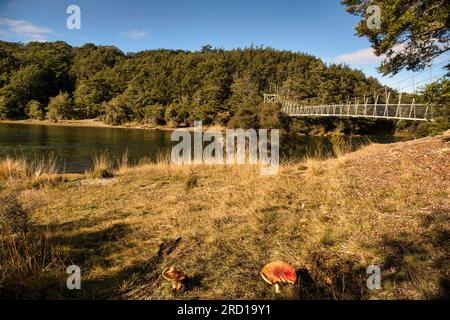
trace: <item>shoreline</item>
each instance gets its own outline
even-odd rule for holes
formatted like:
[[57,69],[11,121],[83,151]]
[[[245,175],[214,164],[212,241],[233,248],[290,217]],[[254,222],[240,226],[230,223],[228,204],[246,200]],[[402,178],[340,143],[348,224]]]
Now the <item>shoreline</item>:
[[[11,124],[32,125],[45,126],[66,127],[89,128],[100,128],[123,129],[143,130],[164,131],[174,131],[178,129],[184,129],[190,131],[194,131],[194,127],[181,127],[175,128],[163,126],[153,126],[142,124],[132,123],[127,123],[123,125],[116,126],[104,123],[96,119],[68,120],[59,120],[58,122],[54,122],[49,120],[35,120],[27,119],[25,120],[0,120],[0,124]],[[212,126],[204,125],[202,127],[202,132],[214,129],[219,131],[223,131],[227,128],[216,125]]]
[[61,120],[57,122],[53,122],[48,120],[32,120],[29,119],[25,120],[0,120],[0,124],[11,124],[32,125],[53,126],[74,127],[97,128],[108,128],[129,129],[152,130],[172,131],[176,129],[162,126],[158,126],[152,127],[143,125],[133,124],[128,124],[117,126],[107,124],[95,119],[71,120]]
[[[195,127],[181,127],[175,128],[164,126],[153,126],[134,123],[129,123],[122,125],[111,125],[107,124],[95,119],[69,120],[61,120],[57,122],[53,122],[48,120],[32,120],[29,119],[25,120],[0,120],[0,124],[13,124],[30,125],[53,126],[71,127],[92,128],[101,128],[124,129],[153,130],[156,131],[173,131],[179,129],[185,129],[189,131],[193,131]],[[227,128],[219,126],[207,126],[203,125],[202,131],[206,131],[211,129],[215,129],[221,131],[223,131]]]
[[[184,129],[189,131],[193,131],[195,127],[181,127],[175,128],[164,126],[153,126],[134,123],[129,123],[117,126],[104,123],[96,119],[66,120],[61,120],[57,122],[53,122],[48,120],[35,120],[27,119],[25,120],[0,120],[0,124],[11,124],[30,125],[53,126],[69,127],[92,128],[101,128],[124,129],[149,130],[158,131],[173,131],[179,129]],[[228,128],[217,125],[211,126],[203,124],[202,129],[203,132],[214,129],[223,132]],[[387,134],[385,136],[401,137],[414,137],[414,135],[403,132],[397,132],[391,135]],[[335,135],[330,132],[329,133],[320,135],[308,135],[315,137],[329,137]],[[353,135],[353,137],[362,137],[365,135]],[[337,134],[339,135],[346,136],[345,134]],[[300,134],[304,136],[309,134]]]

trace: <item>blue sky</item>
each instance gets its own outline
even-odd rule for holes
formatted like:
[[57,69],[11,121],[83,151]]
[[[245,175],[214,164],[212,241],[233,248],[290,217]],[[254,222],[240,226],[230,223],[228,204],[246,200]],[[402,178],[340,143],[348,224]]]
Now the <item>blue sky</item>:
[[[120,1],[116,0],[68,0],[0,0],[0,40],[26,42],[34,40],[43,41],[62,40],[74,46],[78,46],[88,42],[105,45],[114,45],[125,52],[159,48],[197,50],[206,44],[227,49],[249,46],[253,44],[308,53],[321,58],[327,62],[341,62],[362,70],[368,75],[376,76],[381,82],[391,85],[400,80],[410,77],[411,72],[403,72],[393,79],[381,77],[375,69],[380,59],[374,56],[366,39],[355,36],[354,26],[358,22],[358,18],[348,14],[338,0],[202,0],[193,0],[189,1],[175,0]],[[66,8],[73,3],[81,8],[81,30],[69,30],[66,26],[67,17]],[[418,74],[414,81],[418,82],[429,77],[429,72]],[[443,72],[440,68],[434,68],[432,77]],[[409,85],[412,90],[412,80],[402,82],[401,87]]]

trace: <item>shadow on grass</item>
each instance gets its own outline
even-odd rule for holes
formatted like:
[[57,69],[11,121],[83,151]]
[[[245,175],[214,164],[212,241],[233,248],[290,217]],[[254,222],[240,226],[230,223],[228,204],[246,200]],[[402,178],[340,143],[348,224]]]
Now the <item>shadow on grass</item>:
[[[3,282],[0,288],[0,299],[111,299],[124,298],[127,292],[143,290],[142,292],[135,292],[131,297],[147,296],[152,287],[157,284],[164,264],[170,261],[170,255],[178,246],[181,238],[163,240],[157,253],[146,260],[117,270],[117,259],[114,255],[119,254],[124,248],[131,245],[127,238],[132,232],[130,225],[123,223],[116,223],[100,229],[105,224],[105,220],[87,221],[83,219],[60,224],[38,225],[33,226],[29,232],[45,240],[42,245],[44,257],[50,253],[57,258],[44,269],[41,267],[28,273],[13,275]],[[78,265],[81,270],[81,290],[67,290],[66,281],[70,275],[65,272],[69,265]],[[193,277],[192,285],[196,286],[200,282],[200,278]]]
[[[106,245],[114,243],[125,236],[132,231],[129,226],[121,223],[117,223],[105,229],[100,230],[91,232],[84,232],[69,236],[63,235],[52,236],[48,238],[49,242],[61,245],[67,245],[73,248],[80,249],[94,249],[100,251],[104,250]],[[74,262],[83,262],[75,260]],[[106,254],[110,253],[108,250]]]
[[[450,297],[450,282],[447,275],[450,258],[450,248],[448,245],[449,235],[448,231],[442,229],[438,226],[432,226],[425,234],[405,235],[400,235],[395,238],[385,238],[381,245],[387,256],[384,263],[381,267],[382,270],[394,270],[389,275],[383,277],[383,281],[391,281],[397,284],[408,283],[414,284],[417,280],[416,279],[421,278],[423,283],[427,278],[427,274],[431,268],[440,272],[439,289],[438,294],[430,294],[427,288],[420,288],[426,299],[448,300]],[[430,281],[431,283],[433,274],[430,274]],[[413,241],[407,239],[414,239],[414,243]],[[432,249],[430,253],[430,244]]]
[[[125,299],[129,298],[134,299],[144,299],[150,296],[151,292],[157,284],[160,279],[162,270],[164,265],[171,261],[170,255],[178,246],[181,240],[181,237],[173,239],[166,239],[162,241],[156,254],[148,259],[146,262],[135,265],[130,268],[126,269],[115,275],[116,278],[123,279],[123,285],[120,289],[116,291],[113,298],[118,299]],[[200,280],[196,278],[189,278],[188,288],[198,285]]]
[[[122,245],[121,240],[131,233],[131,229],[129,225],[121,223],[116,223],[104,229],[99,230],[76,233],[72,235],[54,235],[47,238],[48,244],[55,248],[64,248],[63,253],[64,265],[68,266],[73,264],[81,267],[81,290],[69,290],[63,287],[61,289],[61,294],[62,298],[73,299],[108,299],[120,283],[125,279],[130,271],[126,270],[118,273],[113,276],[108,275],[104,276],[100,275],[93,278],[86,278],[87,274],[91,273],[93,269],[110,267],[113,263],[110,258],[111,255],[120,251]],[[75,228],[81,225],[86,226],[81,221],[67,223],[63,225],[49,226],[44,227],[48,230],[67,230],[71,228]],[[70,274],[63,274],[64,282]],[[102,223],[97,221],[97,225]]]
[[325,299],[331,296],[326,292],[326,288],[322,285],[316,281],[314,279],[306,268],[296,270],[298,280],[297,281],[297,295],[299,299],[306,300]]

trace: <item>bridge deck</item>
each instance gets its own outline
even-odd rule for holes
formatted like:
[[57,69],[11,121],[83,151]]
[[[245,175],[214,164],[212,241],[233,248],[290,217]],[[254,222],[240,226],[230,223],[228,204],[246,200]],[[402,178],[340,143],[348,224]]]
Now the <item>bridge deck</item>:
[[433,120],[433,111],[431,106],[427,105],[413,103],[409,104],[367,104],[369,103],[318,105],[309,106],[301,105],[293,101],[282,97],[278,95],[273,95],[265,94],[264,99],[265,103],[281,103],[283,111],[291,117],[310,117],[314,116],[327,117],[346,117],[365,118],[390,119],[420,121],[426,121]]

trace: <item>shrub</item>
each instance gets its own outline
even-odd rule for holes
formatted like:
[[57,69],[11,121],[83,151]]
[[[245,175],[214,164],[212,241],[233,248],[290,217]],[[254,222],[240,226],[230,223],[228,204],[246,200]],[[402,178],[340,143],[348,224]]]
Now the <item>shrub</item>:
[[216,108],[213,104],[209,104],[201,105],[197,103],[194,103],[190,106],[189,119],[190,124],[193,124],[194,121],[202,121],[203,124],[206,125],[212,124],[213,120],[216,115]]
[[261,103],[259,107],[259,124],[261,128],[268,129],[287,129],[290,123],[290,119],[287,115],[282,112],[282,108],[281,104],[277,104],[273,105]]
[[45,118],[44,113],[42,106],[39,101],[34,100],[30,100],[32,101],[29,101],[26,108],[26,112],[27,116],[31,119],[42,120]]
[[6,100],[4,96],[0,96],[0,119],[7,119],[8,111]]
[[71,96],[66,92],[62,92],[56,96],[51,98],[48,105],[47,118],[52,121],[64,120],[68,119],[73,118],[75,110],[74,111],[74,106]]
[[125,123],[131,119],[133,114],[131,109],[129,105],[119,98],[115,98],[108,102],[103,105],[103,111],[102,120],[107,123],[113,125],[121,125]]
[[19,118],[23,117],[23,110],[22,106],[18,107],[20,102],[16,94],[10,91],[4,89],[0,91],[0,119],[12,119]]
[[226,126],[229,121],[230,121],[231,117],[230,113],[229,111],[225,111],[223,112],[219,112],[216,116],[214,121],[218,124],[224,126]]
[[151,105],[144,107],[144,117],[143,122],[147,124],[156,125],[161,125],[165,123],[164,117],[165,115],[165,107],[159,104],[155,104],[157,105]]
[[179,111],[176,104],[172,104],[168,106],[165,111],[164,118],[166,122],[169,127],[174,127],[174,128],[179,126],[181,121],[180,122]]
[[243,128],[241,129],[258,128],[259,126],[259,120],[257,115],[257,111],[255,106],[249,103],[244,102],[238,106],[238,110],[230,120],[227,126],[231,128]]
[[434,106],[434,111],[435,121],[422,123],[417,126],[417,133],[419,136],[436,135],[440,134],[450,129],[450,79],[442,79],[442,80],[432,83],[426,86],[423,93],[423,98],[427,104]]

